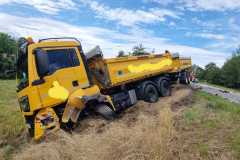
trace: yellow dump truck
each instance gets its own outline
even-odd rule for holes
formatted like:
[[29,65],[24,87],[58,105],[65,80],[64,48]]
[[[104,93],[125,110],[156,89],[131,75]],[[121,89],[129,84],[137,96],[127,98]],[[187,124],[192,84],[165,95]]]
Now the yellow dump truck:
[[73,124],[77,123],[80,117],[94,113],[98,114],[107,119],[112,119],[122,110],[135,104],[139,100],[143,100],[147,102],[153,103],[158,101],[160,96],[171,96],[171,84],[179,80],[180,83],[189,84],[189,71],[191,67],[191,58],[181,58],[176,54],[170,54],[167,50],[165,54],[122,57],[118,58],[104,59],[102,52],[98,46],[84,55],[80,42],[74,38],[52,38],[40,40],[36,43],[30,38],[21,38],[19,42],[19,50],[17,60],[17,95],[21,110],[26,120],[30,135],[38,139],[51,132],[60,128],[67,129],[72,129]]

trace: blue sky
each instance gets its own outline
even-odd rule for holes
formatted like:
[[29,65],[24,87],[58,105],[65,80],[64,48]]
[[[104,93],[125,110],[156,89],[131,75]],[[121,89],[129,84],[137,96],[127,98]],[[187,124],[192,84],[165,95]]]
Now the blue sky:
[[153,49],[157,53],[161,53],[165,50],[169,50],[174,53],[177,52],[184,56],[191,56],[194,63],[203,66],[210,62],[214,62],[220,66],[223,65],[225,60],[231,56],[232,52],[240,43],[240,0],[120,0],[31,0],[0,0],[0,32],[6,32],[16,37],[25,36],[31,36],[36,40],[40,38],[68,36],[72,37],[76,37],[81,40],[84,50],[87,51],[96,45],[100,45],[104,53],[105,57],[115,57],[120,49],[128,53],[135,45],[142,43],[150,53]]

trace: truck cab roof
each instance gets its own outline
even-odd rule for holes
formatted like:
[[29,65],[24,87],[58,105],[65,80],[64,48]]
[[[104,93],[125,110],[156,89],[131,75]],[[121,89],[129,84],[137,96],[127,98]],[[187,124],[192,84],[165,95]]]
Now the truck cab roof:
[[43,48],[60,47],[76,47],[81,45],[80,41],[79,41],[75,38],[49,38],[47,39],[42,39],[37,42],[33,43],[32,43],[28,46],[33,49],[38,48]]

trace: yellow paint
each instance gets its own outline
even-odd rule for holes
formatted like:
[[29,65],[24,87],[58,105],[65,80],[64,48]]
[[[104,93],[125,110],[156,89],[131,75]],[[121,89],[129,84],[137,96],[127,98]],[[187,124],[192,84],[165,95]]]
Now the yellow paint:
[[[83,102],[82,99],[83,96],[89,96],[99,95],[101,94],[98,86],[96,85],[93,86],[85,89],[78,89],[71,94],[68,99],[67,104],[64,111],[62,118],[62,122],[63,122],[67,123],[70,118],[74,121],[76,121],[78,116],[79,112],[85,108],[85,103],[87,102]],[[110,100],[110,104],[112,103]]]
[[[34,129],[35,127],[34,134],[34,139],[37,140],[41,138],[45,133],[46,135],[46,130],[51,128],[51,131],[49,132],[52,132],[59,129],[60,127],[59,123],[59,119],[56,114],[54,110],[51,108],[46,108],[41,110],[40,110],[35,117],[34,126],[35,124]],[[54,120],[53,121],[48,123],[44,125],[42,122],[42,120],[47,119],[45,118],[50,117]],[[53,128],[55,129],[52,129]]]
[[53,83],[53,87],[49,89],[48,94],[51,98],[53,98],[63,100],[67,100],[67,99],[69,95],[69,91],[63,87],[61,86],[60,85],[57,81],[54,81]]
[[[25,88],[17,93],[18,100],[19,99],[24,96],[27,96],[29,100],[30,110],[29,112],[23,112],[21,113],[25,116],[29,116],[33,115],[41,109],[44,108],[49,107],[53,107],[63,102],[62,100],[49,97],[48,92],[50,87],[54,81],[58,79],[62,86],[70,91],[71,88],[72,90],[72,84],[68,81],[78,80],[80,85],[81,84],[86,84],[88,83],[87,74],[86,76],[85,66],[83,65],[83,61],[81,58],[80,53],[77,48],[81,45],[79,42],[73,41],[42,41],[44,42],[30,44],[28,48],[28,71],[29,85]],[[75,49],[81,65],[76,67],[62,69],[56,72],[50,76],[44,77],[45,83],[36,86],[32,85],[32,82],[40,79],[39,74],[38,76],[36,61],[34,51],[38,48],[40,48],[46,50],[52,49],[67,48],[65,49],[71,48]],[[67,78],[65,77],[69,77],[69,71],[70,69],[73,73],[71,78]]]
[[[86,103],[83,99],[82,100],[83,96],[90,97],[92,96],[101,97],[101,99],[106,99],[103,101],[98,103],[106,103],[115,110],[113,103],[110,97],[111,96],[103,95],[101,94],[98,86],[96,85],[93,86],[85,89],[79,89],[74,92],[69,96],[67,104],[64,110],[64,112],[62,118],[62,122],[67,123],[71,118],[72,122],[77,122],[78,117],[80,113],[86,106],[87,101]],[[98,100],[97,98],[96,100]]]
[[171,59],[168,59],[161,61],[157,63],[151,64],[152,63],[147,63],[138,65],[134,66],[136,65],[129,65],[128,68],[129,72],[134,73],[138,73],[146,71],[152,71],[161,69],[167,66],[171,66],[172,65],[172,61]]

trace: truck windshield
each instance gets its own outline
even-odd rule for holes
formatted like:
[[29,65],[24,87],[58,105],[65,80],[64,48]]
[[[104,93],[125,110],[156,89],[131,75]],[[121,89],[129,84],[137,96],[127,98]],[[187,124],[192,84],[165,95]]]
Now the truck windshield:
[[[46,73],[46,75],[50,75],[52,74],[56,71],[60,69],[72,67],[78,66],[80,65],[75,49],[55,49],[53,50],[47,50],[46,53],[48,56],[48,73]],[[38,68],[38,71],[42,69],[40,68]]]
[[28,60],[27,62],[28,55],[27,50],[27,46],[26,44],[19,48],[19,49],[17,57],[17,87],[18,91],[23,89],[28,86],[29,82],[28,84]]

